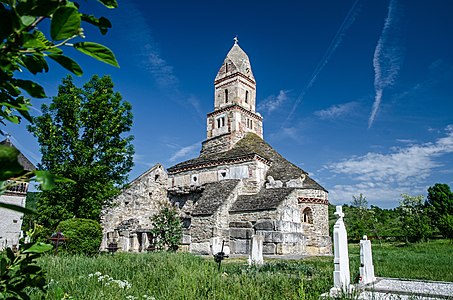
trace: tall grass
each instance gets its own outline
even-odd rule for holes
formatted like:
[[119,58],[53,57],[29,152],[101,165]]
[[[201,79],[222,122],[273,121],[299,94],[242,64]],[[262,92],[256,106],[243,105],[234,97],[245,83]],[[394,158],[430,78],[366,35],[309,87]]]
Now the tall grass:
[[[149,253],[139,254],[118,253],[114,255],[103,255],[95,257],[71,256],[48,256],[41,259],[40,263],[48,273],[49,285],[46,299],[59,299],[72,297],[72,299],[157,299],[285,299],[318,299],[319,295],[329,290],[333,284],[333,257],[313,257],[295,261],[272,260],[261,267],[249,267],[244,260],[225,260],[219,273],[212,258],[204,258],[185,253]],[[376,276],[453,281],[453,245],[445,241],[434,242],[407,246],[385,244],[381,246],[374,243],[372,247]],[[359,260],[359,245],[350,245],[350,266],[352,282],[358,274]],[[40,293],[35,291],[31,299],[40,299]]]
[[[182,253],[174,254],[166,253],[136,254],[119,253],[113,256],[106,255],[92,258],[79,256],[57,257],[48,256],[42,259],[41,264],[48,272],[48,278],[54,279],[48,289],[47,299],[61,299],[66,293],[74,299],[132,299],[145,299],[144,295],[152,296],[156,299],[300,299],[307,295],[307,299],[314,299],[320,294],[313,290],[325,291],[331,284],[330,276],[324,272],[329,268],[320,268],[315,262],[274,262],[262,268],[248,267],[244,261],[225,263],[219,273],[213,260]],[[120,286],[114,282],[99,281],[99,276],[88,275],[99,271],[102,275],[108,274],[111,278],[132,284],[130,288]],[[32,298],[37,300],[40,293],[36,292]]]
[[[383,277],[405,278],[414,279],[448,281],[453,282],[453,244],[447,240],[434,240],[429,242],[409,244],[401,243],[384,243],[380,246],[377,242],[373,244],[372,253],[376,276]],[[359,245],[350,245],[350,260],[359,261]]]

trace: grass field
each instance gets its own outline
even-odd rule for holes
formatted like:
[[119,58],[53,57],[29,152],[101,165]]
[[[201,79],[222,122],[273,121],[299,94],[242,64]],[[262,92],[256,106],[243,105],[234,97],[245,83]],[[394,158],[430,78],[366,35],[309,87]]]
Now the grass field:
[[[42,258],[41,263],[48,273],[49,285],[46,299],[127,299],[131,300],[146,299],[273,299],[318,299],[320,294],[329,290],[332,285],[333,257],[313,257],[298,261],[289,261],[273,260],[261,267],[249,267],[244,260],[226,260],[219,273],[212,258],[204,258],[185,253],[172,254],[168,253],[136,254],[118,253],[113,256],[83,257],[78,256],[64,257],[49,256]],[[440,240],[428,243],[410,245],[394,244],[373,245],[373,258],[377,276],[453,281],[453,245],[447,241]],[[352,280],[358,274],[359,258],[359,245],[350,245],[350,266]],[[31,299],[39,299],[40,293],[34,292]]]

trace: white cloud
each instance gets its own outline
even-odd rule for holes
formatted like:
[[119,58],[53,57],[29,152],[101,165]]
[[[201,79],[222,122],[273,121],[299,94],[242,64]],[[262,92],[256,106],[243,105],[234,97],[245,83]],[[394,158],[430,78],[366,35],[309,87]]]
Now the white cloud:
[[[158,85],[163,88],[173,87],[178,83],[178,79],[174,74],[173,67],[162,57],[157,43],[153,38],[150,29],[142,12],[137,9],[134,5],[126,1],[121,5],[124,5],[128,14],[124,16],[123,26],[123,30],[127,31],[127,35],[131,43],[129,46],[132,49],[140,49],[139,55],[140,59],[139,64],[152,75]],[[140,28],[140,31],[128,31],[129,28]]]
[[402,61],[402,49],[401,45],[399,27],[398,8],[396,0],[391,0],[388,9],[388,14],[385,20],[384,27],[375,49],[373,61],[375,76],[374,82],[375,92],[375,98],[368,123],[368,127],[371,127],[375,119],[382,100],[384,89],[385,89],[393,85],[399,72]]
[[351,113],[357,106],[357,102],[349,102],[347,103],[330,106],[329,108],[322,110],[316,111],[313,113],[321,119],[326,120],[338,119],[337,118],[343,117]]
[[259,111],[263,111],[269,113],[277,109],[288,99],[288,95],[286,94],[290,91],[280,90],[279,94],[277,96],[273,95],[269,96],[262,101],[258,104],[257,108]]
[[194,155],[199,151],[200,143],[201,142],[198,142],[191,145],[181,148],[172,155],[169,160],[171,162],[175,162],[177,159],[189,156],[190,155],[196,156]]
[[395,195],[397,196],[403,192],[408,193],[418,193],[424,189],[425,182],[432,174],[433,170],[443,166],[438,160],[439,157],[453,152],[453,125],[450,125],[445,128],[446,136],[437,139],[435,142],[431,142],[420,144],[411,144],[404,147],[395,147],[391,153],[386,154],[371,152],[361,156],[355,156],[349,159],[339,162],[328,164],[323,168],[336,175],[340,175],[346,179],[350,179],[352,183],[348,185],[343,184],[335,185],[331,195],[339,201],[347,201],[354,195],[360,193],[367,195],[372,194],[372,199],[389,200],[395,200]]
[[133,157],[133,161],[135,165],[143,165],[149,167],[151,167],[155,165],[155,163],[154,162],[150,162],[147,160],[145,155],[134,153]]

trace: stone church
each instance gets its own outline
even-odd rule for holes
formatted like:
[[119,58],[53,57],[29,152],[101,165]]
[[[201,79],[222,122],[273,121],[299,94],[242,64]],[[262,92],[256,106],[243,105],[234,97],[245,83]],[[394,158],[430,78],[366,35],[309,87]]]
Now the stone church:
[[144,251],[152,242],[150,218],[166,202],[178,207],[184,230],[181,246],[183,250],[201,254],[212,254],[213,249],[218,249],[218,244],[225,241],[225,252],[233,254],[249,254],[252,234],[264,236],[263,253],[270,255],[301,254],[331,254],[331,246],[328,227],[328,192],[304,171],[284,158],[263,140],[263,118],[256,110],[256,84],[248,56],[236,41],[228,53],[215,79],[214,111],[207,114],[207,139],[203,142],[200,155],[196,158],[179,163],[165,170],[163,166],[156,165],[133,181],[113,200],[113,204],[102,211],[101,218],[104,233],[103,250],[111,242],[117,242],[122,251]]

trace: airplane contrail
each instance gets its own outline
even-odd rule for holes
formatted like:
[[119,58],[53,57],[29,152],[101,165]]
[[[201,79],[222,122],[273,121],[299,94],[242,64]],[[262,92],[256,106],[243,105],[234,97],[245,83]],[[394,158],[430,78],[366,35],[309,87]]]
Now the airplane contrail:
[[398,8],[396,0],[391,0],[388,8],[388,12],[381,35],[376,46],[373,59],[373,63],[375,74],[374,84],[375,90],[375,98],[370,116],[368,122],[368,128],[371,127],[375,119],[381,103],[384,89],[393,85],[398,74],[401,66],[402,57],[399,34],[397,25],[398,21],[397,14]]
[[326,51],[313,72],[310,80],[299,95],[291,110],[283,124],[283,128],[291,118],[298,106],[302,101],[307,91],[312,87],[318,76],[342,41],[345,33],[348,28],[352,25],[356,18],[359,12],[357,6],[360,0],[356,0],[353,4],[335,35]]

